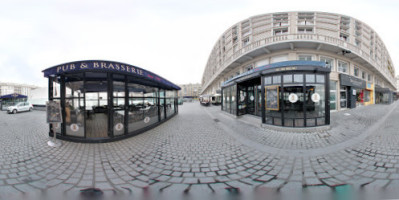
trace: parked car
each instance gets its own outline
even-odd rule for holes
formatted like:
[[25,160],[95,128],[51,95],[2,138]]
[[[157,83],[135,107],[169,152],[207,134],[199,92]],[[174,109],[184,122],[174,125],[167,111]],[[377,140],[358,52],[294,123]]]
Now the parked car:
[[192,102],[192,98],[183,98],[183,102]]
[[183,104],[183,100],[184,99],[180,98],[178,100],[178,105],[182,105]]
[[14,114],[18,112],[27,111],[32,111],[33,109],[33,105],[28,102],[19,102],[12,106],[9,106],[7,109],[7,113],[12,113]]

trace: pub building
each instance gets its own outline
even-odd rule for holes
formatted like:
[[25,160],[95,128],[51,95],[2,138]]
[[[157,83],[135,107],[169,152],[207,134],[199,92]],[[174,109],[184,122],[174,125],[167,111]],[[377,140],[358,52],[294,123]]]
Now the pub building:
[[[151,72],[135,66],[119,62],[99,60],[88,60],[71,62],[59,65],[43,70],[44,76],[48,78],[48,95],[50,101],[59,101],[61,106],[62,123],[54,128],[57,138],[78,142],[106,142],[119,140],[136,135],[152,128],[162,123],[176,115],[178,113],[177,92],[180,88],[167,80]],[[49,135],[53,137],[53,124],[49,124]]]
[[222,110],[237,116],[248,114],[260,117],[263,124],[288,127],[312,127],[330,125],[329,78],[330,68],[326,67],[325,62],[315,61],[298,61],[280,62],[258,67],[228,80],[222,84]]

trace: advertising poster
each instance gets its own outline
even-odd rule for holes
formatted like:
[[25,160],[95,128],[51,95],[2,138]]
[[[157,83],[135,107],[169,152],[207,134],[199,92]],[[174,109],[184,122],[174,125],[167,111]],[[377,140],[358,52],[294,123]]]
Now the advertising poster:
[[60,102],[58,101],[47,101],[46,104],[46,109],[47,123],[61,123],[62,121],[61,109]]
[[265,89],[265,99],[266,103],[265,104],[266,110],[274,110],[278,111],[279,109],[279,87],[277,86],[266,86]]

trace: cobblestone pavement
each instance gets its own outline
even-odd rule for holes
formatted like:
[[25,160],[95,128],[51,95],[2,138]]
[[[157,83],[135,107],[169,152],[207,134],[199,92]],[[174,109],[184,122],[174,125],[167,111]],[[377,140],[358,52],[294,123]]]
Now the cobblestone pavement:
[[330,130],[305,133],[274,131],[252,125],[240,118],[235,118],[221,111],[219,107],[201,107],[197,101],[180,106],[178,115],[159,126],[142,134],[122,141],[100,144],[85,144],[62,141],[62,147],[54,148],[47,146],[48,136],[48,127],[45,121],[45,112],[37,111],[9,115],[0,111],[0,199],[38,198],[62,195],[66,198],[74,199],[82,196],[87,188],[98,188],[103,192],[103,196],[110,198],[132,196],[150,199],[155,198],[189,198],[213,196],[228,199],[235,197],[292,197],[293,193],[299,198],[308,199],[309,195],[323,195],[324,199],[351,198],[357,190],[371,198],[375,191],[398,198],[396,191],[399,186],[399,102],[389,105],[375,105],[332,113],[332,122]]

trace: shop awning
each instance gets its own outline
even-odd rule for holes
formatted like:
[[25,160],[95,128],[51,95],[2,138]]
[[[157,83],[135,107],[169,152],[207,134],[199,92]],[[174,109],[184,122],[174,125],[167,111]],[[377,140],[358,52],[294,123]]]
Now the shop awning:
[[[135,79],[136,83],[147,85],[157,86],[163,89],[167,89],[180,90],[181,88],[162,77],[156,74],[136,66],[118,62],[113,61],[95,60],[86,60],[82,61],[78,61],[66,63],[51,67],[42,71],[44,73],[44,77],[54,77],[67,74],[86,71],[91,72],[115,72],[128,75],[130,79]],[[106,77],[98,76],[100,77],[95,77],[95,73],[93,78],[106,80]]]
[[222,87],[224,87],[230,85],[235,82],[241,82],[250,78],[255,77],[261,76],[262,71],[268,70],[271,69],[284,68],[284,70],[292,70],[297,67],[301,68],[309,66],[318,67],[327,69],[325,62],[319,61],[311,61],[296,60],[292,61],[286,61],[269,64],[262,66],[257,67],[241,74],[234,77],[222,83]]
[[13,98],[27,98],[27,96],[16,93],[12,93],[14,94],[9,94],[1,96],[0,95],[0,99]]

